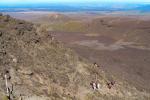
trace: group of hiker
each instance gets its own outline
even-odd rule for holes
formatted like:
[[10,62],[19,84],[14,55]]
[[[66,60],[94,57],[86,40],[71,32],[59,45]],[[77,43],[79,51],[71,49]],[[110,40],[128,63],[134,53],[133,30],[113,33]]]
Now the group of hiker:
[[[93,80],[90,84],[93,90],[97,90],[100,89],[100,84],[97,80],[97,75],[96,73],[96,78],[94,82]],[[108,82],[107,80],[106,85],[108,89],[112,89],[116,83],[115,81],[110,81]],[[96,62],[92,65],[94,65],[94,67],[100,67]]]
[[112,82],[107,82],[107,86],[110,90],[115,84],[115,81],[110,81]]
[[[7,95],[9,98],[9,100],[12,100],[10,98],[13,91],[13,85],[11,86],[8,81],[11,79],[9,72],[10,71],[5,71],[5,75],[4,76],[6,88]],[[93,90],[99,90],[101,87],[101,85],[97,79],[97,74],[95,74],[95,77],[94,82],[93,80],[90,84]],[[107,80],[106,85],[108,89],[112,89],[116,83],[115,81],[110,81],[108,82]],[[101,67],[96,63],[94,63],[94,67]]]
[[[95,82],[92,81],[90,84],[91,85],[93,90],[99,90],[101,85],[99,84],[101,83]],[[110,89],[115,85],[115,81],[110,81],[112,82],[107,82],[106,84],[108,89]]]
[[94,90],[98,89],[96,90],[100,89],[100,84],[97,82],[91,82],[92,89]]

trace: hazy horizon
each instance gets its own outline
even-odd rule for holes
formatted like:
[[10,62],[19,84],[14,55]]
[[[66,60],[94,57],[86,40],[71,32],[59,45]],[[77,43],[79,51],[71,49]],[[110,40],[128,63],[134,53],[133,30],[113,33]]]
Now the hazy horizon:
[[144,3],[150,3],[150,0],[141,0],[143,1],[139,0],[91,0],[93,1],[85,0],[70,0],[72,1],[68,0],[35,0],[37,1],[31,0],[33,1],[29,0],[24,0],[26,1],[22,0],[0,0],[0,5],[14,5],[12,6],[16,5],[20,4],[18,5],[22,4],[20,5],[24,4],[22,5],[27,4],[41,4],[39,3],[45,4],[58,3],[56,4],[65,3],[67,4],[68,3],[72,4],[70,3],[76,3],[81,4],[79,3],[83,4],[83,3],[87,4],[94,3],[92,4],[97,3],[107,3],[105,4],[109,3],[107,4],[112,3],[117,3],[115,4],[121,3],[125,3],[123,4],[128,3],[134,3],[132,4],[139,3],[137,4]]
[[91,1],[87,0],[71,0],[73,1],[65,0],[37,0],[36,2],[34,1],[28,0],[22,1],[24,0],[1,0],[0,3],[0,12],[9,12],[26,11],[62,11],[60,12],[67,11],[126,11],[133,10],[148,11],[149,13],[150,5],[150,0],[142,0],[144,1],[136,0],[123,0],[125,1],[119,0],[95,0]]

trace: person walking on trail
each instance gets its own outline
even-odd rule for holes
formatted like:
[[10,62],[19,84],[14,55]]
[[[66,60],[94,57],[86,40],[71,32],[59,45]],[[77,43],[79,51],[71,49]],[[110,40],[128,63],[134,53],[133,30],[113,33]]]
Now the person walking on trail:
[[10,97],[10,89],[8,85],[8,79],[7,72],[4,77],[5,77],[5,81],[6,89],[7,96]]
[[110,82],[113,87],[115,85],[115,81],[112,81]]
[[97,81],[96,84],[96,89],[100,89],[100,85]]
[[96,90],[96,84],[97,83],[93,82],[93,90]]
[[97,82],[92,82],[91,85],[93,90],[99,90],[100,88],[100,84]]
[[96,83],[92,81],[91,84],[93,90],[96,90]]
[[107,87],[110,89],[114,86],[116,82],[114,81],[110,81],[112,82],[107,82]]
[[95,67],[99,67],[99,66],[95,61],[94,65]]
[[13,83],[12,85],[10,81],[11,77],[9,73],[9,71],[6,71],[4,76],[5,80],[6,92],[7,96],[9,99],[10,100],[12,97],[13,87]]
[[108,90],[109,89],[113,88],[112,87],[110,83],[107,83]]

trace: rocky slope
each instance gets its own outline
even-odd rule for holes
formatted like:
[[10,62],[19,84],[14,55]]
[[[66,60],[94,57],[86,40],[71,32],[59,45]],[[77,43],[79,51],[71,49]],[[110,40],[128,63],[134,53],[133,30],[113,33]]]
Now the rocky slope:
[[[0,15],[0,100],[7,100],[6,96],[5,75],[10,76],[6,79],[8,79],[8,85],[11,90],[10,97],[14,100],[74,100],[149,100],[150,94],[143,91],[139,91],[125,82],[119,80],[112,76],[108,76],[100,67],[96,67],[89,63],[84,59],[80,57],[70,49],[63,47],[63,45],[52,37],[51,35],[47,33],[43,30],[39,30],[36,26],[31,23],[26,22],[21,20],[17,20],[10,17],[11,16],[6,16]],[[97,80],[100,84],[100,89],[94,91],[90,85],[91,81],[96,81],[95,76],[97,76]],[[109,89],[106,84],[114,79],[116,82],[112,89]]]

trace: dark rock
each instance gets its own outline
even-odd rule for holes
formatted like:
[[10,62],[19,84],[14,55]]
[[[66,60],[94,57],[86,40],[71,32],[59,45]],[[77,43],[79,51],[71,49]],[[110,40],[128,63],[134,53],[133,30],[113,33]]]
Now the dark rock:
[[41,42],[39,40],[35,40],[35,44]]
[[3,34],[0,30],[0,36],[1,38]]
[[1,14],[0,12],[0,16],[3,16],[2,12]]
[[25,22],[22,21],[18,22],[18,24],[25,24],[23,23]]
[[5,73],[8,74],[10,72],[7,70],[5,70]]

